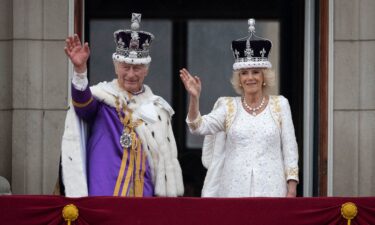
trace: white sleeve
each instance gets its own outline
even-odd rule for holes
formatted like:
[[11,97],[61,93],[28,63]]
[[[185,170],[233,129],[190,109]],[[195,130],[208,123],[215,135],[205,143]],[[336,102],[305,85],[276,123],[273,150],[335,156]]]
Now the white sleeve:
[[284,161],[285,172],[287,180],[294,180],[299,181],[298,174],[298,148],[296,140],[294,127],[289,103],[287,99],[281,96],[281,117],[282,121],[281,128],[282,149]]
[[72,83],[75,89],[82,91],[84,91],[88,86],[87,71],[86,71],[82,73],[77,73],[75,70],[72,79]]
[[214,134],[221,131],[224,131],[225,129],[226,107],[224,98],[219,98],[215,104],[214,108],[209,114],[202,116],[199,114],[197,118],[193,121],[191,121],[187,118],[186,117],[186,122],[188,126],[191,133],[201,135],[207,135]]

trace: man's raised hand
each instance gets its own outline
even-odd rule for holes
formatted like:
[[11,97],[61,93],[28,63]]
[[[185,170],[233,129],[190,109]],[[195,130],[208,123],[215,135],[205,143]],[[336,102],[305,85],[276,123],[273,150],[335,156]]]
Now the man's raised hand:
[[75,36],[69,36],[66,40],[66,44],[64,50],[66,54],[71,61],[74,66],[75,71],[78,73],[82,73],[86,71],[87,67],[87,61],[89,57],[90,53],[90,51],[87,41],[83,46],[77,34],[73,35]]

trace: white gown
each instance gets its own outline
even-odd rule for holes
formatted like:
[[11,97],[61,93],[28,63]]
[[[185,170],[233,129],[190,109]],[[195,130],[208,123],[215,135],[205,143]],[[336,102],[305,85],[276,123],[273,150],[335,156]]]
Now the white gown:
[[286,185],[282,160],[282,155],[280,149],[280,137],[278,128],[274,122],[268,104],[264,111],[255,116],[251,115],[245,111],[243,107],[238,107],[237,115],[227,135],[227,143],[231,146],[225,153],[224,165],[222,174],[220,196],[242,197],[251,196],[286,196]]
[[[231,125],[228,130],[225,130],[228,108],[227,104],[221,104],[209,114],[202,117],[196,129],[192,129],[191,123],[188,123],[191,130],[194,133],[203,135],[212,134],[222,131],[226,132],[225,148],[223,154],[225,155],[221,166],[221,170],[216,177],[218,185],[218,190],[214,197],[285,197],[287,192],[287,180],[291,179],[298,180],[298,163],[298,153],[293,124],[291,119],[289,105],[286,99],[282,97],[281,105],[282,111],[282,124],[279,128],[272,115],[270,104],[259,114],[255,116],[251,115],[243,108],[240,97],[235,97],[234,101],[237,108],[235,116]],[[288,107],[284,106],[286,101]]]

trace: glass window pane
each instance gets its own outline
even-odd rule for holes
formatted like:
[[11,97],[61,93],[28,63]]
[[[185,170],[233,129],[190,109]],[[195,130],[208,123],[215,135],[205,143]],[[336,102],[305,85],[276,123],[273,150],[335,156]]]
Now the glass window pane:
[[[207,20],[201,21],[197,20],[188,22],[188,68],[191,73],[200,77],[202,82],[202,90],[200,104],[200,110],[202,115],[209,113],[218,97],[223,96],[237,96],[232,87],[230,81],[232,74],[232,67],[234,60],[231,48],[231,40],[238,39],[248,35],[248,28],[247,21],[231,20]],[[272,93],[278,95],[279,59],[279,22],[275,21],[266,21],[256,20],[256,35],[262,37],[272,40],[271,61],[276,74],[276,84]],[[187,130],[187,148],[202,148],[203,136],[192,135]]]
[[[145,80],[145,84],[149,85],[155,94],[161,96],[171,104],[172,96],[172,57],[171,53],[172,45],[172,23],[167,20],[142,20],[140,30],[148,31],[154,34],[155,38],[151,46],[151,53],[152,61],[149,69],[149,73]],[[130,29],[130,22],[128,19],[120,20],[99,20],[95,19],[90,21],[90,44],[91,52],[89,69],[90,75],[90,84],[95,84],[102,81],[110,81],[116,77],[113,65],[112,56],[116,47],[113,34],[118,29]]]

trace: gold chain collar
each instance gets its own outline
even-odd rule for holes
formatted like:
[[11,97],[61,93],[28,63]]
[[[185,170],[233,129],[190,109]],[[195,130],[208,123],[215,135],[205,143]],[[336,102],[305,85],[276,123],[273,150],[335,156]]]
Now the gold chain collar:
[[118,96],[116,96],[115,105],[116,103],[116,109],[119,119],[123,125],[124,129],[121,138],[124,136],[124,133],[130,135],[131,139],[131,141],[130,146],[125,147],[120,139],[120,141],[122,146],[125,148],[132,146],[132,149],[136,149],[138,143],[138,139],[134,130],[137,127],[144,122],[140,119],[135,120],[137,121],[133,121],[132,114],[133,116],[133,111],[128,107],[124,106],[124,104],[120,104],[120,100]]

